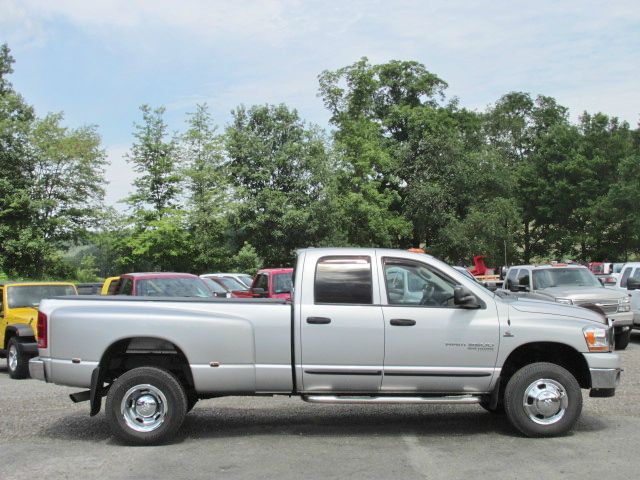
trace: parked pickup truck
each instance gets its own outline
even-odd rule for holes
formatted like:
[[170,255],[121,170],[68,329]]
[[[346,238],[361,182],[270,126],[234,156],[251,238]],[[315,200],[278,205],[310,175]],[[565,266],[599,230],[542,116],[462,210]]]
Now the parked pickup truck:
[[[102,397],[106,395],[106,418],[114,434],[128,444],[154,444],[171,438],[198,399],[232,395],[297,395],[307,402],[377,404],[478,404],[493,412],[504,410],[513,426],[528,436],[557,436],[570,430],[582,412],[582,389],[590,389],[591,396],[612,397],[620,377],[620,358],[613,351],[613,329],[599,313],[573,306],[499,296],[434,257],[399,250],[319,248],[299,251],[291,303],[278,299],[203,299],[95,297],[60,298],[43,301],[38,314],[40,356],[30,361],[31,376],[48,382],[88,389],[71,395],[72,401],[90,401],[90,415],[99,413]],[[396,282],[398,269],[407,271],[406,280],[422,287],[422,296],[405,295],[406,290]]]
[[56,282],[0,282],[0,356],[6,356],[7,371],[12,379],[23,379],[27,377],[29,372],[29,359],[38,354],[36,338],[36,330],[37,308],[41,300],[46,297],[65,295],[77,295],[76,287],[72,283]]
[[640,329],[640,262],[629,262],[624,264],[615,282],[612,286],[607,285],[608,288],[614,289],[620,292],[626,293],[630,296],[631,308],[633,315],[633,328]]
[[245,298],[243,297],[253,298],[276,298],[290,300],[291,296],[292,276],[293,268],[269,268],[259,270],[254,278],[250,288],[244,292],[235,291],[237,297]]
[[503,291],[525,298],[548,301],[579,306],[596,309],[613,321],[615,348],[619,350],[625,349],[629,344],[633,319],[633,315],[630,310],[630,298],[627,292],[617,292],[603,286],[593,274],[585,267],[578,265],[556,264],[548,265],[523,265],[510,267],[507,273]]

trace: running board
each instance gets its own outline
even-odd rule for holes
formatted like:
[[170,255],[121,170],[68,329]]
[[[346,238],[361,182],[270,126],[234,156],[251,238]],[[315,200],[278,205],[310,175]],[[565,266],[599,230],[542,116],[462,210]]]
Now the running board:
[[344,396],[322,395],[303,395],[302,400],[312,403],[339,404],[478,404],[482,399],[478,396],[467,395],[432,397],[404,397],[382,396],[377,397],[373,396]]

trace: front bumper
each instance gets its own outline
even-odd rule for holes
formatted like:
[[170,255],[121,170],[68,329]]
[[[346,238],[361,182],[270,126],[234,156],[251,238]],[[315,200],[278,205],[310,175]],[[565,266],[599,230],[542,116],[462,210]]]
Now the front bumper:
[[36,357],[29,360],[29,371],[31,378],[47,382],[50,374],[49,367],[49,362],[44,359],[40,357]]
[[595,397],[609,397],[614,396],[616,387],[619,385],[622,370],[620,356],[614,352],[609,353],[583,353],[589,367],[591,379],[591,389],[590,396]]
[[622,370],[621,368],[605,368],[603,369],[597,368],[590,369],[592,389],[615,389],[619,383]]

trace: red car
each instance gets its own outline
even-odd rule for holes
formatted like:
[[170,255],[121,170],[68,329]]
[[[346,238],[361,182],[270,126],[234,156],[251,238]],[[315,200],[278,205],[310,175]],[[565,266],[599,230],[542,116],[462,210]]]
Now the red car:
[[114,294],[119,295],[144,296],[173,297],[196,297],[205,298],[215,296],[210,288],[202,279],[195,275],[185,273],[163,272],[148,272],[146,273],[132,273],[121,275],[118,289]]
[[243,297],[266,298],[279,298],[291,300],[292,280],[293,268],[272,268],[259,270],[254,278],[251,287],[246,294],[237,295]]

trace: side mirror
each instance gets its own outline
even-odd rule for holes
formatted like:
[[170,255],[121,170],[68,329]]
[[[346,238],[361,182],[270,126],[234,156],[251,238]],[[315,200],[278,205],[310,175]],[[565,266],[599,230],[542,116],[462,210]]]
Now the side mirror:
[[640,290],[640,280],[637,279],[632,277],[633,278],[628,278],[627,283],[627,290]]
[[251,291],[252,296],[257,298],[266,297],[267,295],[265,289],[261,288],[252,288]]
[[525,285],[515,284],[510,284],[509,291],[514,293],[523,292],[529,292],[529,287]]
[[454,288],[454,304],[463,308],[472,309],[476,309],[481,307],[477,299],[473,293],[464,286],[459,285]]

